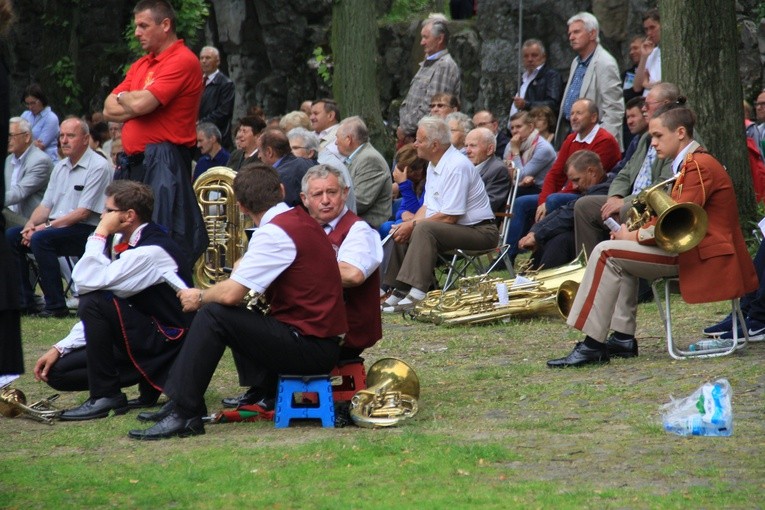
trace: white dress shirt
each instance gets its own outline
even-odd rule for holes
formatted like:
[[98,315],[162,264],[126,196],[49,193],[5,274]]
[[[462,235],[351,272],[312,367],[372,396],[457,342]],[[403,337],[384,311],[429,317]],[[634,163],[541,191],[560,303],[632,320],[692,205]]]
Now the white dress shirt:
[[297,255],[297,251],[295,243],[283,229],[270,223],[275,216],[291,209],[283,201],[268,210],[263,216],[258,227],[253,234],[248,245],[248,248],[237,267],[231,274],[230,278],[253,291],[262,294],[277,277],[293,263]]

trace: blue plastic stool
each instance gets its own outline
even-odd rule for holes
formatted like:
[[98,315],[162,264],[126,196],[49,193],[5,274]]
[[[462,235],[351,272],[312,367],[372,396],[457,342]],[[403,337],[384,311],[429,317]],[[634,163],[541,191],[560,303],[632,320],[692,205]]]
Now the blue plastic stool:
[[[335,415],[332,389],[329,374],[303,376],[297,375],[279,375],[275,419],[275,428],[283,428],[288,427],[291,419],[320,419],[323,427],[334,428]],[[293,396],[296,392],[317,394],[319,404],[305,405],[296,405]]]

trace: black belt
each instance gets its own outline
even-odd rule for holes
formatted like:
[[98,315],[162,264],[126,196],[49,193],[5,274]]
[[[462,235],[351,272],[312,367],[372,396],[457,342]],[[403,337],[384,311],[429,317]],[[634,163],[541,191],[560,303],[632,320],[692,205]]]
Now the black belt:
[[479,226],[483,225],[494,224],[496,220],[492,219],[488,219],[472,225],[470,226]]

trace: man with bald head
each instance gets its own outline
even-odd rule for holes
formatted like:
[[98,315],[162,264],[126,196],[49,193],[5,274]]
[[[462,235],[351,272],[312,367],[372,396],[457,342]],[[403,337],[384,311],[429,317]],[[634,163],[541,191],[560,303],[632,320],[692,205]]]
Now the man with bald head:
[[465,141],[466,155],[480,175],[489,198],[491,209],[495,212],[503,211],[509,191],[510,182],[507,169],[502,161],[495,154],[496,137],[489,128],[480,127],[472,130],[467,134]]
[[218,49],[211,46],[206,46],[200,51],[199,58],[205,85],[200,104],[198,123],[211,122],[220,130],[221,136],[220,141],[222,146],[228,150],[232,147],[230,127],[233,114],[235,86],[233,82],[219,70],[220,56]]

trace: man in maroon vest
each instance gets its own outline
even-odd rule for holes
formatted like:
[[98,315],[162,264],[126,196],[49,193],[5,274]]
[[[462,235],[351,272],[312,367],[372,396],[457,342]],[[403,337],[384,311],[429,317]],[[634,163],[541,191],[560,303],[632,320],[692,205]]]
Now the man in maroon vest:
[[364,349],[371,347],[382,337],[381,317],[379,303],[380,274],[378,269],[383,257],[381,240],[378,233],[359,217],[348,209],[345,204],[349,189],[340,172],[329,165],[317,165],[308,170],[302,180],[301,200],[311,216],[322,226],[335,250],[343,288],[349,329],[341,348],[340,360],[358,357]]
[[[172,400],[158,412],[143,418],[158,422],[147,430],[131,430],[129,436],[136,439],[158,439],[204,434],[202,416],[206,413],[204,394],[226,347],[247,360],[250,366],[257,367],[258,387],[264,392],[275,393],[277,375],[281,373],[300,374],[328,373],[338,362],[342,335],[348,330],[340,276],[335,254],[322,228],[301,208],[290,208],[283,203],[284,189],[275,170],[267,165],[255,164],[241,168],[234,181],[234,190],[240,210],[251,217],[258,228],[252,237],[247,251],[237,264],[230,277],[206,290],[192,289],[181,290],[178,294],[185,312],[199,310],[179,355],[171,370],[164,391]],[[265,297],[271,309],[266,315],[239,306],[250,290]]]
[[[365,349],[374,345],[382,336],[381,317],[379,305],[380,274],[378,268],[382,260],[382,247],[379,234],[345,206],[349,188],[341,173],[330,165],[318,165],[309,169],[302,179],[300,197],[308,212],[324,229],[337,255],[337,262],[341,277],[348,324],[348,330],[340,350],[340,360],[356,359]],[[222,399],[223,405],[227,407],[256,404],[265,409],[273,406],[258,386],[257,371],[244,357],[235,354],[234,358],[241,386],[250,388],[241,395]]]

